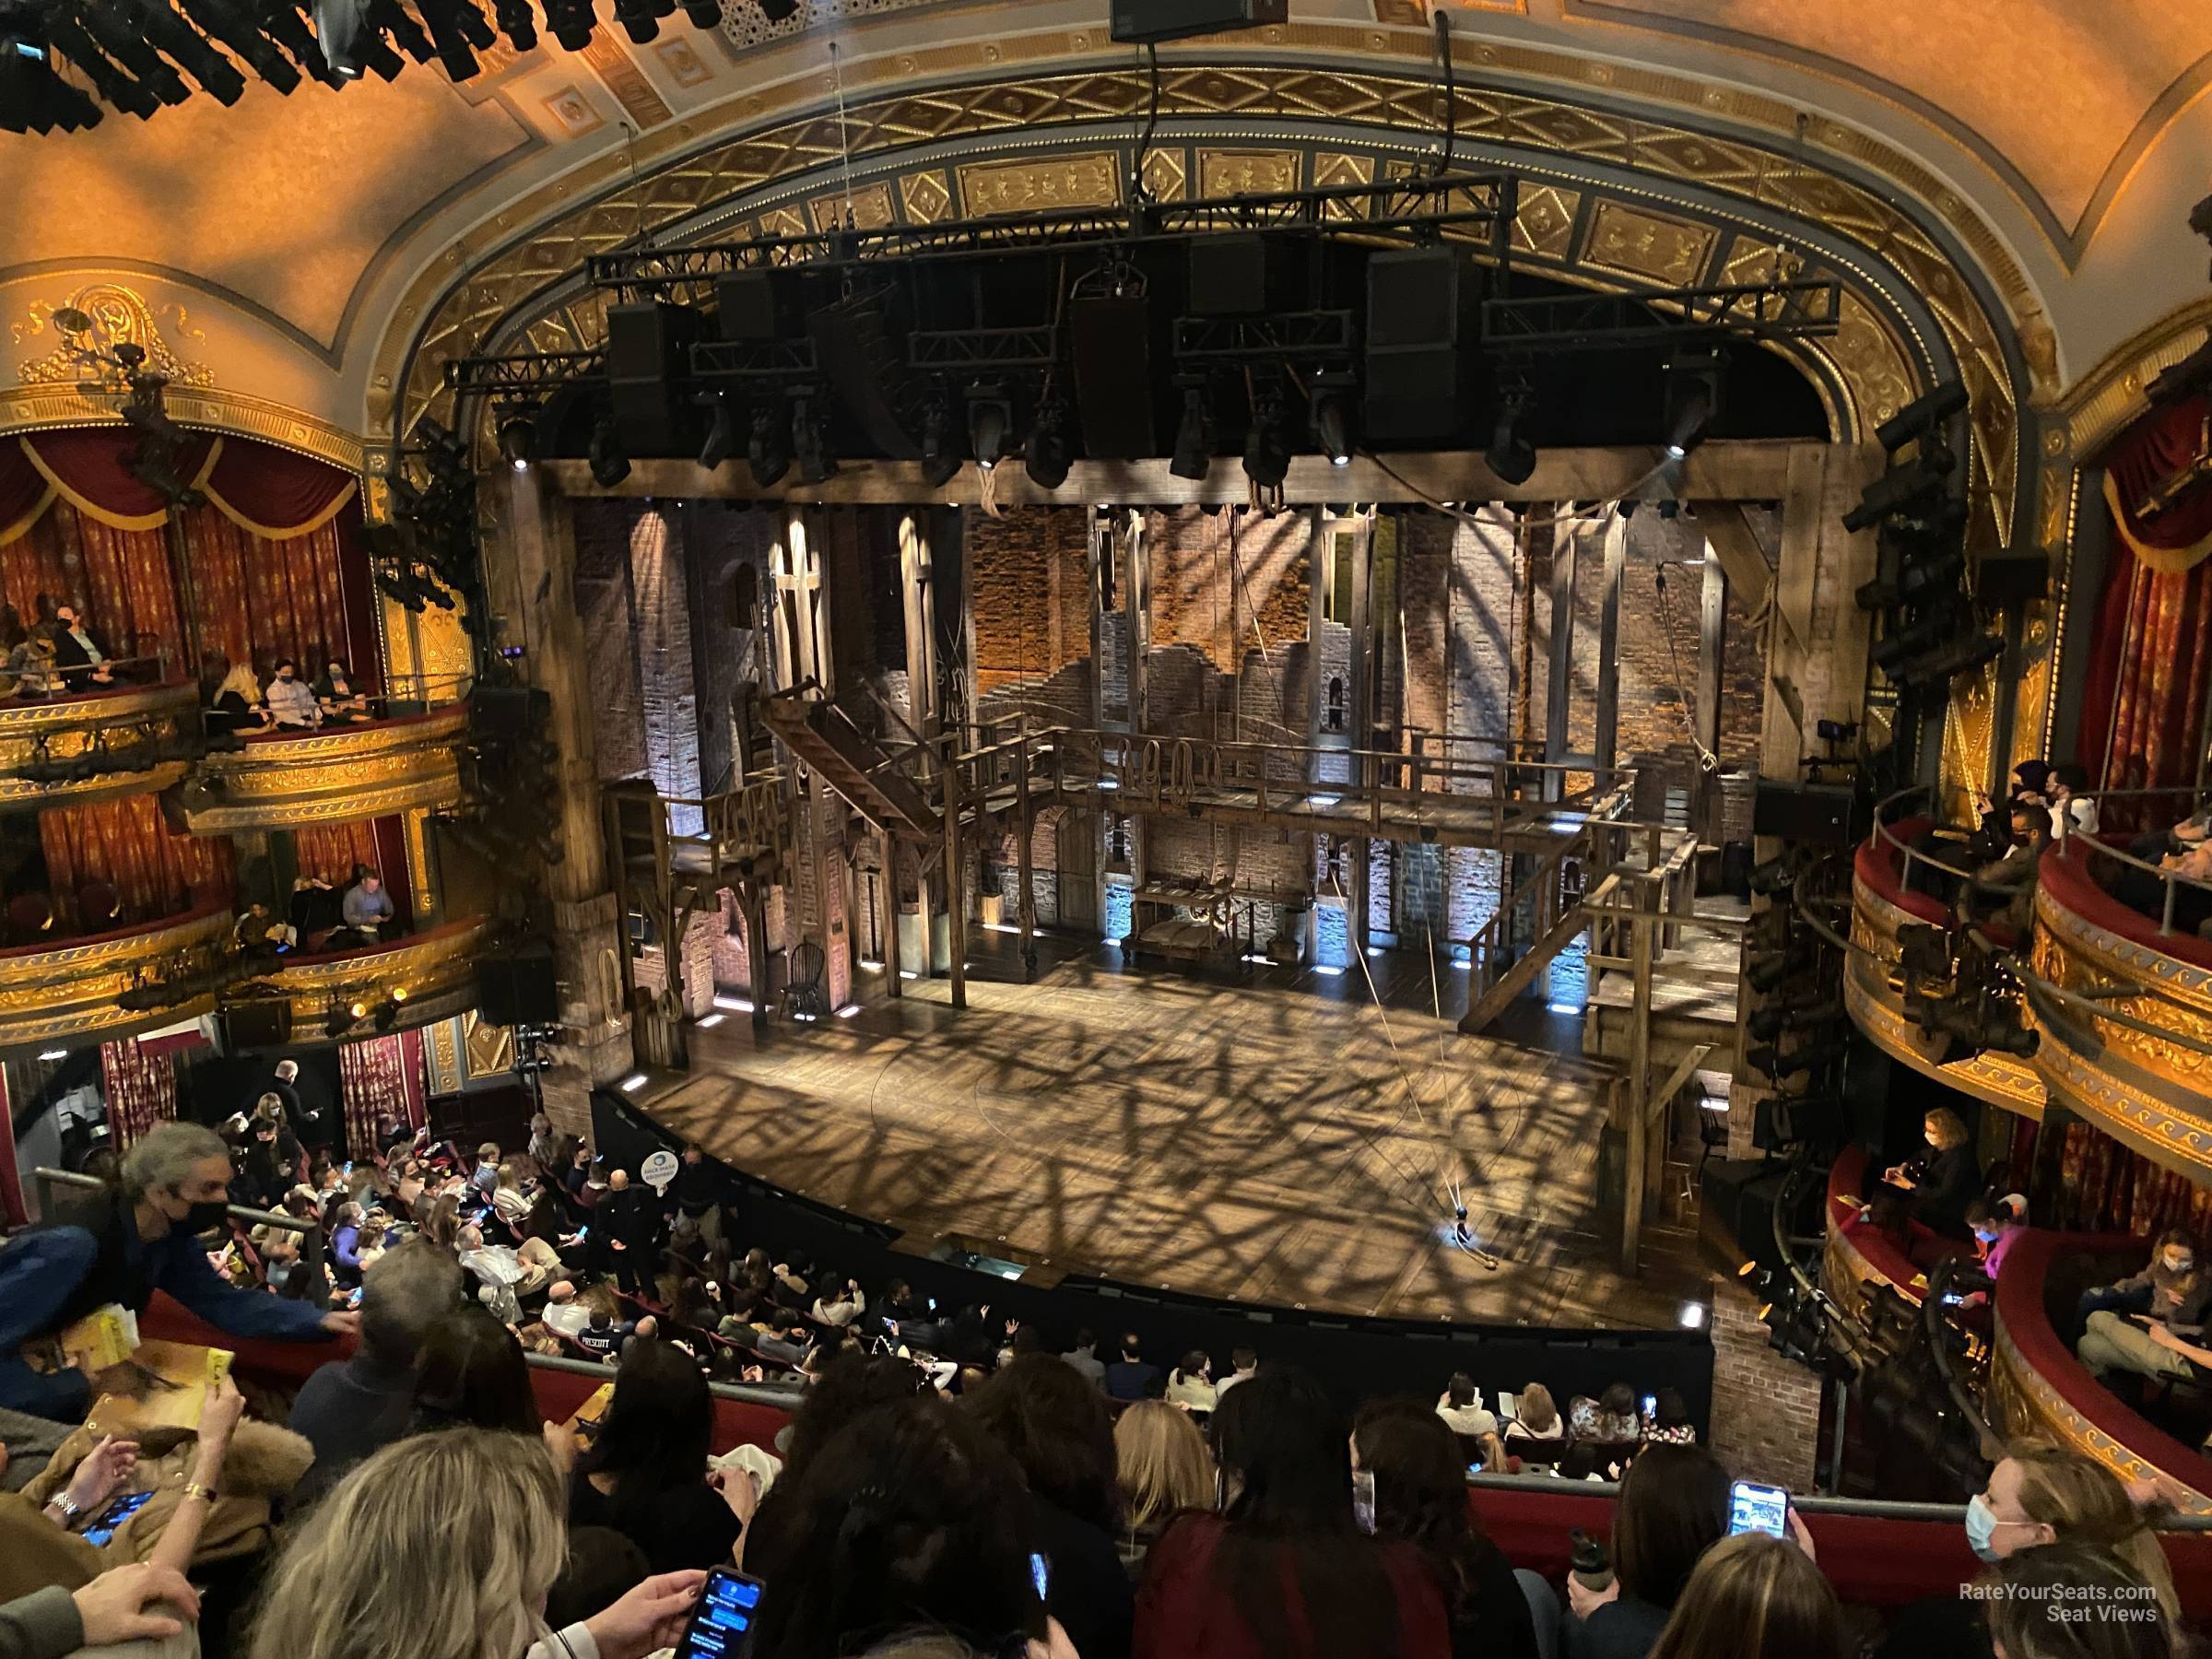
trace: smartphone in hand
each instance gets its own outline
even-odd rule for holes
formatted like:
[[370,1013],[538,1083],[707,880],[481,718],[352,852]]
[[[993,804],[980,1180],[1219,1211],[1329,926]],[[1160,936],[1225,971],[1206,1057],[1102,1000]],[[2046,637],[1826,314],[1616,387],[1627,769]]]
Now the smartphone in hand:
[[1788,1493],[1782,1488],[1738,1480],[1730,1486],[1729,1535],[1760,1531],[1780,1539],[1790,1536]]

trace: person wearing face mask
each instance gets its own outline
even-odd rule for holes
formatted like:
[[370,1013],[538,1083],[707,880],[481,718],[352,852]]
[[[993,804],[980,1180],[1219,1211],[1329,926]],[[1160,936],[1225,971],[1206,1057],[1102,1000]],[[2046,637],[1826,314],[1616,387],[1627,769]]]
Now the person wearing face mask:
[[2144,1271],[2107,1286],[2094,1287],[2081,1293],[2077,1318],[2084,1326],[2094,1312],[2148,1313],[2163,1322],[2185,1326],[2202,1324],[2212,1299],[2212,1276],[2198,1272],[2199,1255],[2196,1239],[2189,1228],[2177,1226],[2167,1230],[2155,1241],[2148,1266]]
[[2195,1378],[2212,1373],[2212,1359],[2201,1329],[2212,1304],[2212,1280],[2196,1258],[2194,1241],[2184,1230],[2171,1230],[2159,1241],[2149,1271],[2112,1288],[2125,1293],[2146,1279],[2148,1290],[2137,1307],[2131,1293],[2119,1307],[2088,1312],[2084,1333],[2076,1346],[2077,1358],[2100,1378],[2124,1371],[2154,1378]]
[[323,722],[323,711],[309,685],[300,678],[297,663],[293,659],[282,658],[276,664],[274,675],[265,690],[265,700],[272,719],[278,727],[307,729],[318,727]]
[[[1986,1488],[1970,1500],[1964,1522],[1968,1541],[1979,1559],[1995,1566],[2023,1552],[2058,1545],[2091,1545],[2112,1552],[2149,1589],[2169,1619],[2178,1617],[2179,1604],[2169,1564],[2156,1535],[2115,1474],[2078,1453],[2038,1442],[2016,1443],[1992,1471]],[[1993,1659],[1983,1603],[1953,1594],[1917,1603],[1901,1610],[1874,1659]]]
[[358,1314],[323,1312],[310,1303],[226,1285],[212,1269],[197,1235],[224,1223],[231,1168],[221,1136],[202,1125],[172,1122],[159,1124],[132,1145],[122,1160],[120,1183],[9,1241],[0,1252],[0,1406],[68,1422],[82,1419],[93,1394],[93,1382],[73,1367],[34,1371],[24,1351],[111,1302],[142,1313],[159,1288],[208,1323],[235,1336],[311,1341],[355,1333]]
[[1999,1277],[2005,1257],[2026,1230],[2027,1200],[2021,1194],[2009,1194],[1996,1199],[1977,1199],[1969,1205],[1965,1218],[1982,1251],[1981,1271],[1994,1280]]
[[1924,1121],[1925,1147],[1885,1172],[1885,1181],[1907,1192],[1912,1218],[1939,1230],[1957,1229],[1962,1225],[1966,1206],[1983,1184],[1964,1121],[1947,1107],[1938,1107],[1927,1112]]

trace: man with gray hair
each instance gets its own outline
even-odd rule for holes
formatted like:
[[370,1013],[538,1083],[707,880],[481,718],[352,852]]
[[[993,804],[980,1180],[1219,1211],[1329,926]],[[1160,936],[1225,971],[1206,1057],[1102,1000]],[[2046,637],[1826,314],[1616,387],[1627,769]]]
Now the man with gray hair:
[[82,1317],[112,1302],[143,1313],[158,1288],[211,1324],[234,1336],[308,1341],[352,1333],[358,1315],[324,1312],[307,1303],[228,1285],[211,1268],[198,1235],[224,1224],[231,1169],[227,1147],[217,1133],[199,1124],[173,1122],[157,1124],[123,1155],[120,1182],[0,1247],[0,1406],[61,1420],[80,1421],[91,1400],[90,1381],[74,1367],[39,1372],[25,1359],[25,1347],[53,1337]]
[[351,1359],[323,1365],[303,1383],[291,1410],[289,1426],[312,1444],[316,1459],[300,1489],[300,1502],[382,1447],[405,1437],[411,1426],[414,1365],[426,1333],[439,1318],[461,1306],[465,1274],[453,1253],[420,1237],[406,1240],[371,1263],[363,1275],[359,1348]]

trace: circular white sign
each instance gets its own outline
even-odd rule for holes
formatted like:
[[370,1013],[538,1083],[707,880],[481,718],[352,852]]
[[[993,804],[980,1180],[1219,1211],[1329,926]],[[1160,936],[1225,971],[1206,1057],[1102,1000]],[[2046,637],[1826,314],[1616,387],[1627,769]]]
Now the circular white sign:
[[678,1160],[675,1154],[664,1148],[648,1156],[641,1165],[641,1177],[658,1192],[664,1191],[676,1177],[678,1171]]

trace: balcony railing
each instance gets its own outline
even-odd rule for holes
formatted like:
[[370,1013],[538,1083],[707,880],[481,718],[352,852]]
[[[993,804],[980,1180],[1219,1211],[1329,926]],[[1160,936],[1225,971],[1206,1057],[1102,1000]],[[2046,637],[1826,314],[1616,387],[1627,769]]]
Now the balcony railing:
[[262,980],[269,994],[289,1001],[294,1042],[350,1040],[418,1026],[464,1012],[477,1003],[477,966],[489,944],[493,929],[490,920],[474,917],[360,948],[282,958]]
[[188,682],[74,690],[52,698],[0,701],[0,806],[66,802],[107,794],[155,791],[179,782],[201,747],[195,687]]
[[[39,943],[0,951],[0,1049],[43,1043],[72,1045],[105,1041],[209,1012],[215,1004],[214,976],[229,943],[233,916],[228,899],[186,912],[110,932]],[[194,987],[190,994],[157,1008],[134,1007],[146,986],[168,981]]]
[[467,728],[467,706],[456,703],[387,719],[305,730],[281,730],[246,735],[237,748],[211,752],[175,796],[184,825],[196,835],[365,819],[416,809],[441,809],[461,800],[459,760]]

